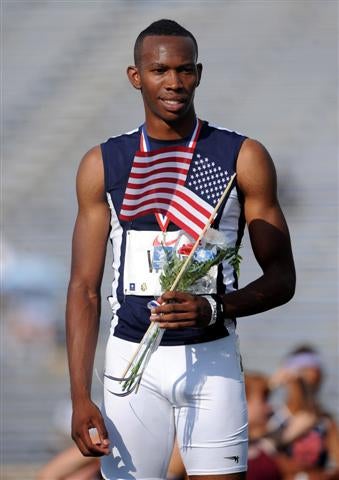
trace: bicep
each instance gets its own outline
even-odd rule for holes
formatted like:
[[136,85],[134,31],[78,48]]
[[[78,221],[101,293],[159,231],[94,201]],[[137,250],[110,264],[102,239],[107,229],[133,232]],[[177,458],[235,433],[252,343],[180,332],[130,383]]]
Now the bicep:
[[264,147],[260,143],[247,139],[239,155],[237,170],[238,184],[244,195],[244,210],[252,247],[254,253],[260,266],[264,269],[274,262],[288,261],[289,264],[292,260],[292,256],[289,233],[285,218],[278,201],[277,194],[277,182],[276,173],[272,159]]
[[83,285],[89,289],[97,290],[100,285],[103,273],[110,222],[110,217],[109,208],[105,198],[104,187],[103,170],[100,151],[95,150],[90,152],[85,156],[80,165],[77,177],[77,186],[78,212],[73,235],[72,252],[71,283],[75,286],[78,284]]
[[96,206],[89,209],[79,211],[75,225],[72,244],[72,261],[71,278],[74,284],[75,281],[86,283],[90,287],[97,289],[101,281],[104,265],[109,227],[109,213],[107,207],[103,206]]

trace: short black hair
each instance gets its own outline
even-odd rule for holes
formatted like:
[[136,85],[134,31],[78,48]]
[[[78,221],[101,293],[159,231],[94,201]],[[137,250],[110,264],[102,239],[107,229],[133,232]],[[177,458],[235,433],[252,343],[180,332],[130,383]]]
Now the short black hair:
[[145,37],[150,36],[175,36],[188,37],[192,39],[196,53],[196,58],[198,58],[198,47],[197,42],[195,38],[192,33],[183,27],[175,21],[168,19],[162,19],[152,23],[138,35],[134,47],[134,61],[136,66],[140,61],[140,54],[143,41]]
[[318,353],[317,349],[313,346],[309,344],[301,344],[296,347],[291,351],[289,352],[288,356],[293,356],[301,354],[318,354]]

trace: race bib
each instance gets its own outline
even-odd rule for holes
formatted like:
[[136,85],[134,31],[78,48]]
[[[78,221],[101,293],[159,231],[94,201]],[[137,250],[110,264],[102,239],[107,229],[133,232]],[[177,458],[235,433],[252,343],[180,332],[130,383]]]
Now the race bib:
[[[174,251],[184,259],[188,254],[194,242],[193,239],[182,230],[168,232],[144,231],[128,230],[126,236],[126,250],[124,270],[124,295],[152,296],[157,296],[161,295],[162,291],[160,283],[160,276],[167,258],[166,253],[170,253]],[[192,293],[203,294],[216,293],[217,266],[211,268],[207,275],[200,279],[192,288]]]

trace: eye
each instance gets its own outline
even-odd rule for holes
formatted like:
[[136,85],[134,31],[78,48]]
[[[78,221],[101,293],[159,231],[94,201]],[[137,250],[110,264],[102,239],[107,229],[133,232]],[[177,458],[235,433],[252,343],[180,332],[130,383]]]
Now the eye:
[[185,73],[191,74],[194,73],[194,67],[192,66],[185,66],[184,67],[183,66],[181,70],[184,74]]
[[165,71],[165,69],[161,67],[157,67],[159,68],[154,68],[152,71],[153,73],[158,74],[163,74]]

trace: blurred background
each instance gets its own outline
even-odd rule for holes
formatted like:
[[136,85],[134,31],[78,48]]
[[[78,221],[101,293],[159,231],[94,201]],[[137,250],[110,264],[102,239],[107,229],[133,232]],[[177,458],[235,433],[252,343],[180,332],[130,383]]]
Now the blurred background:
[[[144,119],[140,94],[130,86],[125,73],[127,65],[133,63],[132,51],[136,35],[151,22],[160,18],[172,18],[193,32],[199,43],[199,57],[204,67],[202,83],[196,94],[196,110],[201,118],[260,140],[272,154],[278,172],[280,200],[290,227],[298,278],[296,295],[289,304],[261,315],[240,319],[238,325],[245,368],[255,369],[271,375],[286,353],[300,343],[310,343],[318,349],[324,362],[326,376],[321,400],[338,420],[338,213],[337,74],[338,4],[336,0],[250,0],[198,1],[3,0],[2,4],[2,211],[1,366],[2,381],[1,434],[3,479],[34,479],[34,472],[57,452],[69,444],[69,389],[65,354],[64,307],[69,270],[72,229],[76,213],[75,176],[80,158],[92,146],[140,125]],[[243,261],[240,282],[242,286],[260,274],[246,236],[242,248]],[[110,319],[110,311],[104,300],[101,334],[95,364],[100,374],[102,368],[104,345]],[[102,292],[103,300],[110,292],[112,258],[109,250]],[[101,384],[93,378],[94,397],[100,402]]]

